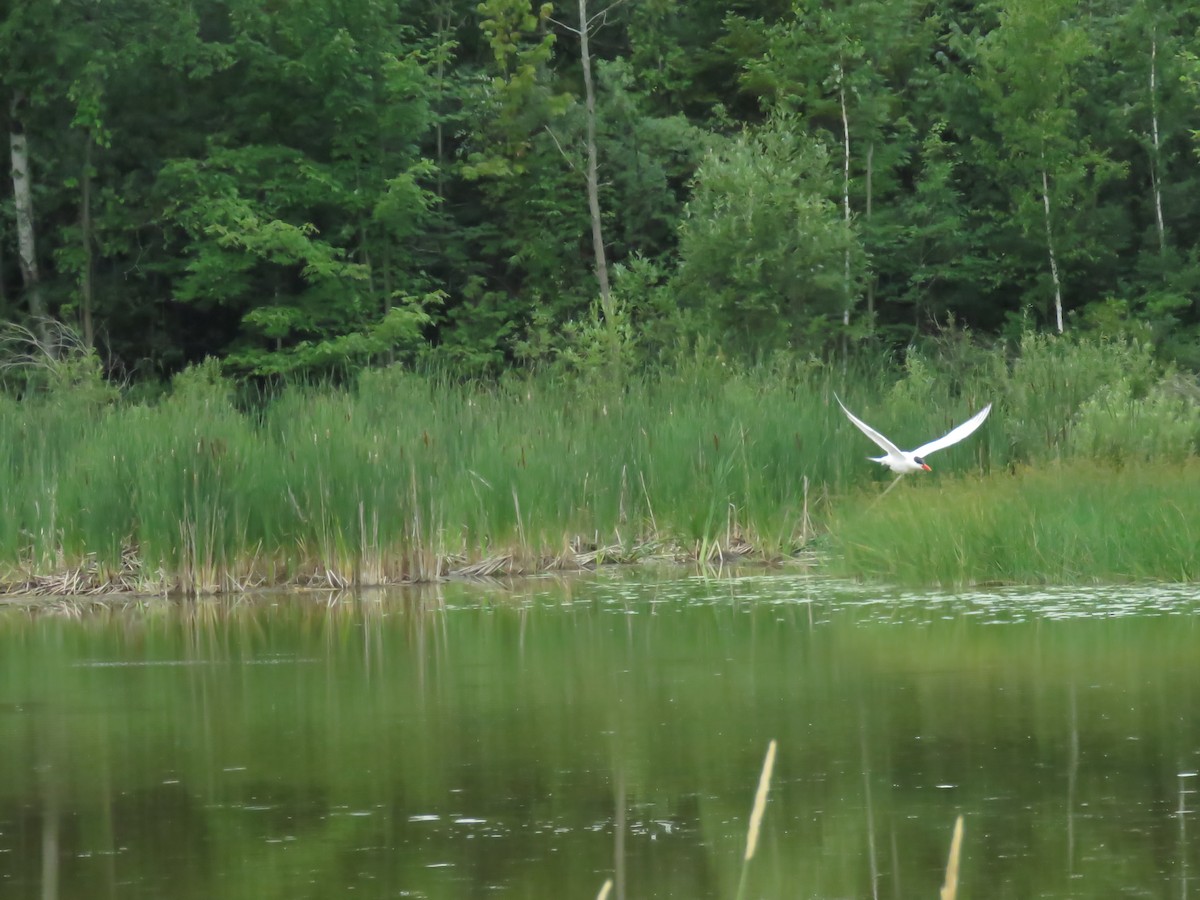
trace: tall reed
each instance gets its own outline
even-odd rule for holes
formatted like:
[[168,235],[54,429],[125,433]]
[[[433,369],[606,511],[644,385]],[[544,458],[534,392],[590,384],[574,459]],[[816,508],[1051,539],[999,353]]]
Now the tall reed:
[[1200,561],[1195,552],[1200,516],[1200,461],[1193,459],[1181,464],[1121,467],[1081,461],[1038,468],[1024,467],[984,479],[962,478],[904,484],[877,503],[866,495],[840,505],[830,524],[837,569],[844,574],[878,577],[906,584],[1037,583],[1079,583],[1147,579],[1189,581],[1200,578]]
[[827,403],[834,379],[827,369],[813,368],[802,383],[742,372],[717,380],[674,378],[632,382],[608,396],[532,378],[481,386],[394,370],[366,373],[352,389],[290,387],[254,414],[236,408],[230,388],[209,366],[185,373],[161,403],[108,405],[81,415],[58,396],[0,405],[0,465],[13,489],[0,499],[0,561],[38,571],[88,560],[116,571],[132,547],[144,571],[177,576],[184,589],[220,589],[237,583],[307,577],[339,584],[434,573],[448,560],[517,551],[531,560],[561,551],[564,543],[634,545],[652,538],[683,542],[730,541],[735,531],[778,553],[793,547],[802,511],[803,480],[830,482],[843,477],[831,445],[841,440]]
[[[899,372],[863,361],[846,367],[784,357],[746,369],[713,359],[615,384],[512,376],[488,385],[394,368],[364,373],[353,386],[291,386],[247,410],[212,362],[183,373],[159,402],[113,401],[112,393],[70,384],[20,401],[0,399],[0,580],[20,582],[74,566],[90,580],[199,592],[290,580],[345,585],[427,577],[491,558],[507,558],[515,569],[536,568],[570,551],[630,555],[660,546],[706,558],[749,543],[764,556],[784,556],[813,538],[813,526],[832,526],[833,545],[845,553],[847,571],[923,580],[1066,578],[1111,574],[1192,577],[1178,540],[1190,520],[1188,500],[1129,488],[1120,520],[1161,539],[1135,541],[1132,555],[1112,546],[1102,502],[1113,482],[1090,463],[1145,467],[1146,488],[1190,475],[1200,424],[1186,378],[1158,371],[1143,349],[1128,343],[1075,344],[1030,337],[1014,359],[986,349],[939,358],[912,352]],[[835,390],[853,411],[909,447],[941,432],[990,400],[996,404],[990,420],[970,440],[937,455],[934,476],[913,480],[871,507],[887,473],[865,459],[877,449],[843,417],[832,399]],[[1023,463],[1069,462],[1055,478],[1078,480],[1079,496],[1045,503],[1026,496]],[[917,505],[948,506],[940,519],[919,515]],[[1055,542],[1077,548],[1056,562]],[[1006,540],[1039,552],[996,549]],[[1052,525],[1069,508],[1078,521]]]

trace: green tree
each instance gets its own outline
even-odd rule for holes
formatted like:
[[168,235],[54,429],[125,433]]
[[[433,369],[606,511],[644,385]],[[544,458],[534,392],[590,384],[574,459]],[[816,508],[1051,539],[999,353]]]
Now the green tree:
[[460,260],[443,314],[439,317],[441,352],[472,369],[495,369],[505,364],[535,318],[560,322],[587,303],[595,277],[579,262],[589,215],[569,164],[549,129],[571,106],[574,98],[555,83],[550,66],[557,37],[549,26],[550,5],[531,6],[528,0],[486,0],[478,5],[479,27],[486,38],[487,63],[465,96],[462,118],[464,136],[457,146],[456,182],[446,189],[461,239]]
[[725,133],[737,129],[742,122],[760,122],[765,115],[752,92],[748,92],[738,80],[746,61],[760,55],[763,49],[763,29],[789,14],[790,0],[644,0],[624,5],[618,12],[625,16],[629,67],[635,78],[638,92],[647,100],[647,113],[660,118],[680,114],[696,125]]
[[672,286],[682,305],[692,312],[695,331],[713,336],[733,352],[749,355],[785,347],[818,352],[838,333],[846,297],[843,261],[849,252],[853,261],[852,272],[861,272],[860,249],[852,226],[830,198],[832,179],[829,156],[823,144],[801,132],[794,118],[779,116],[761,129],[722,142],[701,162],[681,228],[679,269]]
[[1110,265],[1096,291],[1103,300],[1096,309],[1089,311],[1088,322],[1103,331],[1144,329],[1168,356],[1195,358],[1197,307],[1194,299],[1200,284],[1193,235],[1198,211],[1190,199],[1200,187],[1187,125],[1195,110],[1195,99],[1189,96],[1185,79],[1185,54],[1198,25],[1196,12],[1187,5],[1151,0],[1128,4],[1111,4],[1105,11],[1100,32],[1104,54],[1088,82],[1101,99],[1088,107],[1095,121],[1091,130],[1100,135],[1115,158],[1128,162],[1128,186],[1113,197],[1121,215],[1109,223],[1110,245],[1129,249],[1110,255]]
[[[969,214],[957,183],[959,165],[955,146],[947,140],[945,122],[934,124],[925,135],[918,157],[919,164],[910,193],[896,199],[896,205],[885,210],[884,218],[890,241],[887,251],[874,256],[874,273],[889,290],[888,310],[890,319],[898,325],[897,337],[907,343],[930,322],[941,322],[949,314],[957,314],[963,294],[971,293],[970,261],[975,253],[969,225]],[[906,310],[911,318],[901,326],[897,313]],[[879,230],[873,234],[879,241]]]
[[974,137],[974,148],[1008,199],[1008,209],[997,213],[1010,216],[1024,238],[1040,246],[1049,280],[1046,291],[1035,286],[1031,301],[1040,294],[1040,307],[1050,306],[1056,331],[1065,330],[1065,268],[1083,264],[1104,253],[1104,235],[1089,225],[1089,216],[1094,218],[1102,189],[1124,170],[1080,128],[1079,108],[1085,93],[1079,71],[1098,50],[1092,36],[1075,12],[1073,0],[1008,0],[1001,12],[999,25],[982,39],[976,76],[981,97],[994,131]]
[[141,355],[154,355],[152,332],[139,320],[159,296],[153,281],[153,251],[147,246],[148,186],[161,153],[187,138],[171,105],[175,87],[189,75],[210,70],[214,63],[197,36],[198,20],[192,4],[136,0],[115,4],[97,4],[79,0],[62,0],[51,4],[13,4],[0,22],[0,45],[7,61],[2,83],[12,98],[21,97],[21,124],[29,150],[36,205],[32,218],[37,234],[37,261],[45,294],[41,315],[52,314],[77,327],[89,346],[103,335],[109,360],[127,349]]
[[414,350],[441,294],[422,273],[421,234],[437,197],[422,184],[432,176],[432,165],[421,158],[418,139],[428,129],[430,84],[423,47],[387,8],[366,0],[337,5],[309,0],[267,14],[257,2],[231,2],[227,36],[230,65],[212,74],[211,92],[231,95],[223,126],[210,129],[201,152],[165,162],[155,183],[168,245],[175,248],[182,266],[173,274],[173,300],[211,310],[223,308],[239,318],[238,336],[229,349],[232,365],[265,374],[353,365]]
[[[921,88],[928,92],[932,79],[928,60],[934,40],[936,19],[926,16],[924,7],[910,0],[879,0],[869,3],[792,1],[790,14],[769,25],[756,20],[743,22],[742,31],[760,33],[762,53],[746,60],[742,82],[744,89],[760,97],[766,108],[797,111],[808,131],[827,135],[828,144],[839,146],[837,198],[845,220],[854,220],[874,270],[865,277],[850,271],[850,256],[842,259],[847,295],[842,320],[848,325],[850,309],[858,299],[850,294],[850,284],[862,280],[868,329],[877,323],[877,275],[906,265],[894,258],[907,217],[904,207],[920,165],[920,133],[935,124],[927,112],[936,105],[918,95]],[[883,284],[889,303],[894,304],[907,277],[901,276],[898,284]],[[888,309],[884,318],[895,319],[902,312]]]

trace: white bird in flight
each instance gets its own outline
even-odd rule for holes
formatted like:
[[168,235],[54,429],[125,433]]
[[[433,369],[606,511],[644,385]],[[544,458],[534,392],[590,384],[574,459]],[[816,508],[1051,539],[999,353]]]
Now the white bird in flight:
[[911,451],[903,451],[885,436],[853,415],[835,394],[835,398],[848,418],[867,436],[886,452],[884,456],[869,458],[887,467],[900,476],[919,471],[932,471],[925,461],[927,455],[950,446],[961,441],[978,429],[990,412],[992,404],[990,403],[968,420],[953,429],[943,436],[922,445]]

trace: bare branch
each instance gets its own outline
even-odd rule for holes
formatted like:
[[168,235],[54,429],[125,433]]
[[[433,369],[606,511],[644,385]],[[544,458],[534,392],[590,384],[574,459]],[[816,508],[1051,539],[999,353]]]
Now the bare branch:
[[627,0],[616,0],[614,2],[588,19],[587,25],[590,29],[592,23],[598,19],[602,19],[602,25],[607,23],[607,14],[618,6],[622,5]]
[[581,35],[581,31],[578,29],[556,19],[552,17],[547,17],[547,20],[560,27],[577,35]]
[[551,128],[545,124],[544,129],[551,137],[559,151],[568,164],[572,171],[577,171],[577,167],[569,155],[564,149]]

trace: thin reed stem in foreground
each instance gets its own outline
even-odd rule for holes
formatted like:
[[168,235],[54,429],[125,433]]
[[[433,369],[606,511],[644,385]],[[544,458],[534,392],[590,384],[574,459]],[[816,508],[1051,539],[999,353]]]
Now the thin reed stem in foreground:
[[738,900],[744,896],[747,880],[749,865],[755,854],[762,820],[766,805],[776,752],[776,740],[772,739],[769,744],[763,765],[751,815],[741,875],[736,896]]
[[945,880],[940,893],[940,900],[955,900],[957,893],[959,862],[963,829],[963,817],[961,813],[957,818],[954,828],[950,850],[946,869]]

